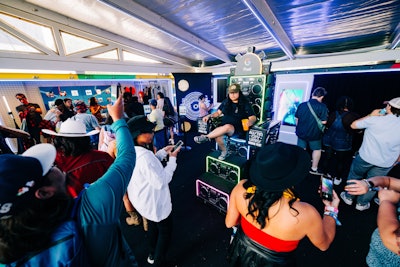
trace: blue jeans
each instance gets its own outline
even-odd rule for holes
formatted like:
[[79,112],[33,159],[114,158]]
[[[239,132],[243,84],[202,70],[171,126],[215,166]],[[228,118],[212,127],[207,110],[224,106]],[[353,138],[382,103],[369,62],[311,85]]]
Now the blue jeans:
[[[369,163],[363,160],[358,153],[357,153],[352,163],[347,180],[354,179],[358,180],[367,179],[374,176],[385,176],[389,172],[392,167],[379,167]],[[358,205],[365,205],[371,201],[374,196],[376,192],[374,191],[370,191],[365,194],[358,196],[357,201]],[[355,196],[351,195],[346,192],[346,197],[354,200]]]

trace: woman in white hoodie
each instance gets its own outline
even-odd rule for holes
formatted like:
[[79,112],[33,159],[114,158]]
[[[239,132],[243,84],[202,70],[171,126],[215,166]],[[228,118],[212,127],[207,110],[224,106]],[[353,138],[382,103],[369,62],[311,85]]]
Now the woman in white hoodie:
[[[127,189],[128,197],[130,201],[142,217],[147,218],[148,224],[148,235],[149,255],[147,261],[155,266],[175,266],[166,260],[166,254],[171,240],[172,230],[172,215],[171,217],[172,205],[169,184],[171,181],[175,170],[177,166],[176,159],[177,155],[180,150],[179,148],[174,151],[172,145],[159,149],[154,155],[153,142],[155,124],[149,121],[145,115],[132,117],[128,122],[128,126],[135,144],[136,158],[136,165]],[[160,161],[169,156],[165,168]]]

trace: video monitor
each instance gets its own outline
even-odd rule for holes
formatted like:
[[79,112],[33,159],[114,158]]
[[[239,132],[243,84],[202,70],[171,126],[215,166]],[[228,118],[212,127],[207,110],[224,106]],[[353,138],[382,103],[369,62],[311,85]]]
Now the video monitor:
[[277,120],[280,120],[282,125],[296,126],[295,115],[297,108],[302,101],[303,103],[303,99],[305,91],[304,89],[282,89],[279,96],[278,101]]

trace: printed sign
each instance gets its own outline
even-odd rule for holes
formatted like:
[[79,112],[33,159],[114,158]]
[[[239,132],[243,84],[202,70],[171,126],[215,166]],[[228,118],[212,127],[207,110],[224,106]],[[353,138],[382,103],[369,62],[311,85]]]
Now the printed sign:
[[247,138],[248,145],[254,146],[257,147],[262,147],[265,143],[265,139],[267,131],[263,129],[253,127],[248,131]]

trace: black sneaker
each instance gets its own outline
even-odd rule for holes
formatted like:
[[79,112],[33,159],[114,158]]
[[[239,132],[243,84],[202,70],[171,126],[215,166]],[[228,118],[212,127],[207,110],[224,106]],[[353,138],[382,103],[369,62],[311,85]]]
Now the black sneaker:
[[318,170],[312,170],[314,169],[310,168],[309,173],[315,175],[323,175],[323,172],[321,170],[317,169]]

